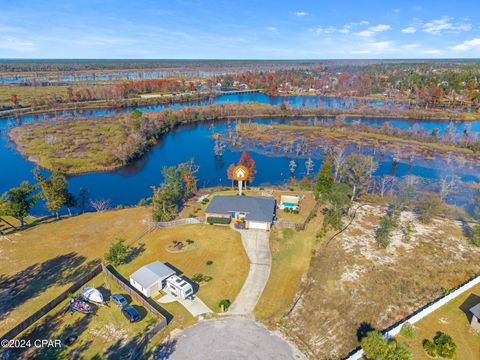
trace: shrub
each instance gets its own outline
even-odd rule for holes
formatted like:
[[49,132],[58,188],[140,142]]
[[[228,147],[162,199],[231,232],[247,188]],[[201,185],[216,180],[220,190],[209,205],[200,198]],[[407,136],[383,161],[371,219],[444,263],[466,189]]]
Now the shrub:
[[208,217],[207,219],[207,223],[212,224],[223,224],[225,225],[230,224],[231,220],[230,218],[226,217]]
[[438,194],[431,194],[422,198],[418,207],[418,211],[419,219],[422,223],[426,223],[426,224],[431,222],[433,217],[439,214],[443,201]]
[[433,342],[429,340],[425,340],[422,345],[427,354],[432,357],[436,357],[437,355],[436,347],[434,343]]
[[411,239],[411,235],[414,229],[414,225],[412,221],[408,221],[404,227],[403,230],[404,240],[406,241],[410,241]]
[[112,265],[117,266],[123,264],[126,260],[128,256],[129,251],[128,247],[124,244],[125,240],[122,238],[117,238],[115,243],[112,244],[107,252],[104,257],[106,261],[110,262]]
[[473,226],[472,231],[470,238],[470,240],[474,246],[480,247],[480,224],[478,224]]
[[415,338],[417,334],[415,329],[413,325],[407,322],[407,323],[404,324],[401,329],[400,334],[407,339],[413,339]]
[[213,261],[212,260],[208,260],[206,263],[207,266],[211,266],[213,263]]
[[188,239],[186,241],[187,244],[193,244],[194,242],[194,240]]
[[140,199],[138,202],[138,206],[146,206],[147,204],[147,200],[145,199]]
[[213,277],[208,275],[204,275],[202,279],[203,281],[208,282],[212,280],[213,278]]
[[384,248],[387,248],[390,243],[391,243],[392,231],[394,230],[395,226],[395,222],[393,218],[389,216],[385,216],[380,222],[379,227],[376,232],[376,240],[379,245]]
[[219,307],[224,309],[223,310],[223,311],[227,311],[231,304],[231,301],[228,299],[222,299],[219,303]]
[[208,198],[204,198],[201,202],[201,204],[205,205],[206,204],[210,201],[209,200]]
[[436,357],[437,355],[443,358],[447,358],[451,359],[455,356],[457,347],[451,336],[442,332],[440,332],[434,337],[433,342],[429,340],[424,340],[423,347],[429,356]]
[[191,280],[198,283],[202,281],[204,279],[204,275],[200,273],[197,273],[192,276]]
[[412,355],[409,349],[402,344],[399,343],[394,340],[389,340],[385,339],[381,333],[377,331],[371,331],[361,340],[361,344],[364,351],[365,357],[370,360],[382,360],[386,359],[407,360],[412,360]]

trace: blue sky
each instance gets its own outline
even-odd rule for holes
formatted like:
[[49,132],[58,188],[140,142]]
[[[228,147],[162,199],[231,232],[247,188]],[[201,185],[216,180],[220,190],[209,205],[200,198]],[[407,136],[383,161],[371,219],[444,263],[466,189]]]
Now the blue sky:
[[238,1],[204,0],[200,1],[186,0],[125,1],[101,0],[96,1],[0,0],[0,58],[142,58],[237,59],[321,59],[344,58],[417,58],[480,57],[480,0],[462,1],[314,1],[248,0]]

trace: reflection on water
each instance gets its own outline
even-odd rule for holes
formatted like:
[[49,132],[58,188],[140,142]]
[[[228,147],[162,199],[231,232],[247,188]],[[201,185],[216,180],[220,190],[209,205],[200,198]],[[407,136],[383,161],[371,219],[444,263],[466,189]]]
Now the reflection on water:
[[[221,132],[226,130],[225,123],[215,123],[212,130],[210,122],[179,128],[164,136],[160,142],[148,152],[146,156],[119,170],[107,173],[93,173],[70,177],[70,190],[77,195],[82,187],[88,189],[91,198],[102,198],[111,199],[113,204],[134,205],[141,199],[151,195],[151,185],[157,185],[162,181],[161,170],[163,166],[175,165],[193,158],[200,165],[199,186],[231,185],[226,175],[226,169],[229,164],[238,162],[242,149],[226,149],[222,158],[215,157],[211,137],[212,131]],[[375,175],[392,174],[399,177],[414,175],[424,179],[426,184],[434,182],[446,174],[458,175],[464,182],[479,181],[480,168],[454,162],[447,164],[443,159],[426,160],[420,157],[416,158],[412,161],[403,160],[394,166],[390,155],[386,154],[380,161],[380,166]],[[52,114],[24,115],[18,118],[0,119],[0,163],[2,164],[0,176],[0,194],[25,180],[33,181],[32,171],[35,165],[20,155],[14,148],[6,135],[8,129],[19,124],[52,118]],[[230,102],[258,102],[276,105],[286,102],[295,107],[314,106],[321,100],[324,107],[348,108],[356,104],[358,100],[315,97],[270,97],[264,94],[252,93],[248,94],[222,95],[212,100],[186,104],[172,104],[171,108]],[[253,148],[252,156],[257,163],[257,175],[253,185],[272,184],[282,184],[289,180],[289,160],[294,159],[298,162],[297,177],[305,176],[305,160],[303,156],[280,155]],[[102,109],[60,113],[60,117],[78,116],[91,117],[131,111],[132,109]],[[449,201],[460,204],[470,197],[471,189],[463,185]],[[418,121],[421,127],[428,129],[435,127],[442,129],[447,127],[449,122],[433,121]],[[388,120],[391,126],[406,127],[416,122],[400,119]],[[313,156],[315,165],[314,171],[318,171],[321,164],[322,152],[320,148]],[[141,112],[165,109],[164,104],[141,108]],[[377,126],[387,119],[359,119]],[[471,122],[473,130],[480,131],[480,122]],[[460,132],[466,123],[453,123]],[[34,213],[44,213],[45,209],[38,205]],[[382,106],[382,102],[370,102],[375,106]],[[259,122],[268,122],[271,120],[262,120]]]

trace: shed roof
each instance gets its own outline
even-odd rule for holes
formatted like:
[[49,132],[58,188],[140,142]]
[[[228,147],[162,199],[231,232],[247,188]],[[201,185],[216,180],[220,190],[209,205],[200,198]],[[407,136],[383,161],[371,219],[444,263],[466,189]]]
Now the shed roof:
[[478,304],[474,306],[471,309],[470,307],[470,312],[476,317],[479,319],[480,319],[480,303],[478,303]]
[[222,214],[228,215],[232,212],[242,212],[246,213],[245,219],[247,220],[263,222],[272,222],[274,217],[275,209],[275,200],[273,197],[253,196],[215,196],[211,201],[205,212],[207,213]]
[[164,279],[170,276],[175,274],[175,271],[168,266],[163,263],[156,261],[141,267],[129,277],[139,284],[144,288],[148,288],[156,282]]

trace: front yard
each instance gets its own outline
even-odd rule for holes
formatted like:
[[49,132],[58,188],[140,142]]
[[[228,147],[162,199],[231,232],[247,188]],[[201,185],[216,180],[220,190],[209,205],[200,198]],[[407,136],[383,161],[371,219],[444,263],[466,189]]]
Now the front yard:
[[[223,227],[204,224],[195,224],[154,230],[141,239],[141,245],[144,251],[130,263],[120,266],[117,270],[127,279],[134,272],[142,266],[157,260],[169,264],[183,272],[190,280],[196,273],[211,277],[210,281],[202,283],[197,295],[214,311],[220,311],[218,304],[221,299],[229,299],[233,301],[240,290],[249,271],[249,263],[243,247],[239,233],[232,230],[228,227]],[[192,249],[181,252],[170,252],[169,247],[175,241],[187,244],[187,240],[193,240]]]

